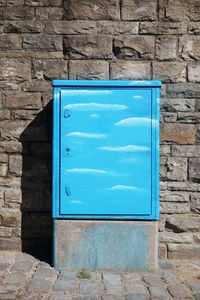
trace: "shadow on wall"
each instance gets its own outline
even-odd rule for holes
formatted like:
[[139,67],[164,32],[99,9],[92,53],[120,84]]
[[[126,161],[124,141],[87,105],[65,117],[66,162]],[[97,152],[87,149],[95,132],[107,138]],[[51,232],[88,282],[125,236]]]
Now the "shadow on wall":
[[30,254],[41,260],[51,263],[52,261],[52,219],[51,215],[52,191],[51,192],[52,164],[52,100],[36,117],[26,128],[20,136],[20,141],[23,147],[23,157],[22,180],[21,184],[22,192],[22,251]]

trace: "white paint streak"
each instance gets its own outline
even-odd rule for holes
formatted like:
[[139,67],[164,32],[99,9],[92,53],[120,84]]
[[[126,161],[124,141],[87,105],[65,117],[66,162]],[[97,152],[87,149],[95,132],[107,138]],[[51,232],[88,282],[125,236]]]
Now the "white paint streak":
[[148,151],[151,149],[148,147],[144,146],[128,145],[127,146],[117,147],[101,147],[97,148],[97,149],[109,151],[122,152],[128,152],[143,151]]
[[89,173],[104,174],[108,173],[106,172],[108,171],[98,169],[94,169],[80,168],[75,168],[71,169],[66,169],[66,172],[71,173],[86,173],[84,174]]
[[125,105],[115,104],[106,104],[91,102],[89,103],[81,103],[69,104],[65,106],[65,109],[80,111],[94,111],[111,110],[117,111],[120,110],[125,110],[129,108]]
[[114,185],[116,186],[113,186],[107,189],[110,190],[140,190],[136,187],[132,186],[118,185]]
[[94,134],[90,133],[78,132],[70,132],[72,133],[68,133],[67,136],[76,136],[84,138],[97,138],[97,139],[106,137],[106,134]]

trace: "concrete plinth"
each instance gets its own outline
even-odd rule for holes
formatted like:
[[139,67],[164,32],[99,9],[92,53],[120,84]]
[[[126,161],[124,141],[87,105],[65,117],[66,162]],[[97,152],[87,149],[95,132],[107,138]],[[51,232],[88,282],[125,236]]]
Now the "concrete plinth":
[[156,270],[158,263],[158,248],[157,225],[157,221],[123,221],[69,220],[55,220],[54,225],[54,267],[58,269],[77,270],[84,268],[91,270],[127,271]]

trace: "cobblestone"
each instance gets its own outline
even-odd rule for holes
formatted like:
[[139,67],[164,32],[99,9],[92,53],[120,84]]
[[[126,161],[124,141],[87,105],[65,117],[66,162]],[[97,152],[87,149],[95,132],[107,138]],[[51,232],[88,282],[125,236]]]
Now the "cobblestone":
[[15,252],[11,255],[7,252],[0,252],[0,300],[10,300],[14,299],[19,300],[110,300],[163,300],[167,299],[174,300],[182,299],[200,300],[200,293],[199,262],[182,260],[160,260],[159,267],[157,272],[113,272],[88,271],[91,275],[91,279],[80,279],[77,275],[81,270],[71,271],[65,270],[57,271],[48,264],[40,261],[29,255],[19,252]]

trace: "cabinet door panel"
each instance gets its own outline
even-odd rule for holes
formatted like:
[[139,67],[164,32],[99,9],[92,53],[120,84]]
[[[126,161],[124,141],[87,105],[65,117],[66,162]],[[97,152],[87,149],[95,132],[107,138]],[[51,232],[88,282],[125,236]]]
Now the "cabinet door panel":
[[147,89],[97,88],[90,88],[68,89],[61,91],[61,114],[60,167],[60,213],[64,215],[114,215],[118,216],[123,215],[150,215],[152,211],[152,197],[151,193],[152,179],[152,155],[151,151],[152,145],[152,129],[151,94],[151,89]]

